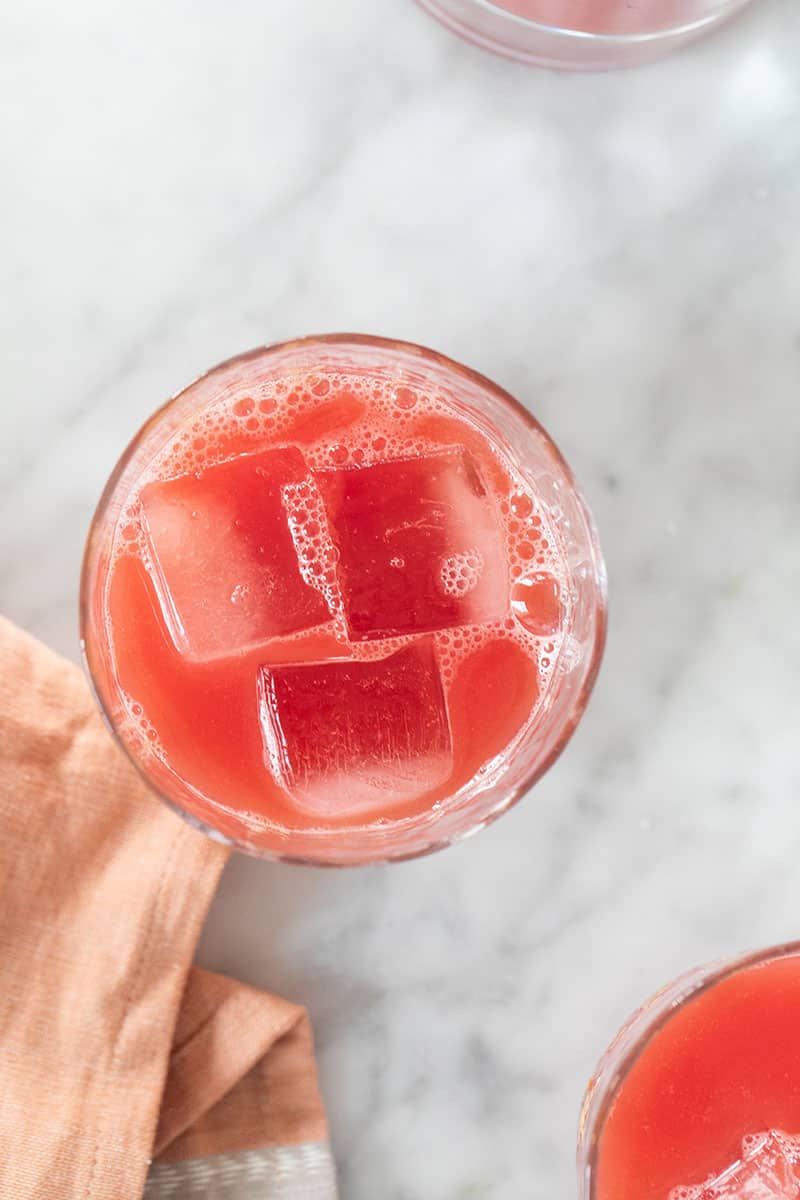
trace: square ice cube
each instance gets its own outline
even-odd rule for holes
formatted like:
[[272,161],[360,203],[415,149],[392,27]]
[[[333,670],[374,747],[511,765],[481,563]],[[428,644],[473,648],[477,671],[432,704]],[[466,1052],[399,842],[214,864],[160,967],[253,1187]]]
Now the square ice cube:
[[300,808],[320,818],[363,814],[413,798],[443,782],[451,772],[451,739],[442,685],[433,643],[425,638],[381,660],[355,661],[264,667],[259,678],[259,705],[266,760],[273,775]]
[[504,617],[508,609],[507,572],[502,533],[494,502],[468,452],[457,450],[365,466],[319,471],[315,476],[325,502],[330,529],[339,554],[338,576],[350,638],[363,640],[438,629]]
[[316,626],[330,619],[331,612],[322,592],[301,568],[287,516],[284,490],[305,483],[310,492],[314,487],[302,455],[296,448],[282,448],[238,457],[198,473],[152,483],[142,490],[141,500],[153,562],[153,577],[165,622],[178,649],[189,659],[204,660],[241,651],[261,642]]
[[703,1184],[678,1187],[671,1191],[669,1200],[798,1200],[800,1196],[800,1138],[775,1130],[744,1138],[741,1157],[712,1181]]

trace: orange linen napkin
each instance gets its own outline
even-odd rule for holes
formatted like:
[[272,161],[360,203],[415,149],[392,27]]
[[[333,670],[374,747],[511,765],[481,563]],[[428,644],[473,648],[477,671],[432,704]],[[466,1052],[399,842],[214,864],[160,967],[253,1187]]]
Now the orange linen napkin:
[[310,1027],[302,1009],[212,973],[189,967],[199,932],[228,851],[187,826],[152,795],[107,733],[80,672],[0,618],[0,1197],[4,1200],[125,1200],[202,1197],[217,1200],[333,1200],[336,1191],[323,1107],[318,1093]]

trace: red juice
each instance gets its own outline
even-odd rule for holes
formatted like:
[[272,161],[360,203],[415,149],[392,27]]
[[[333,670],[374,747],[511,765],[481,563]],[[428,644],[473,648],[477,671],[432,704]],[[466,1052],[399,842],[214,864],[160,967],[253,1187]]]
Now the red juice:
[[[682,981],[655,1000],[649,1029],[647,1008],[621,1035],[600,1070],[590,1102],[593,1115],[583,1136],[591,1147],[590,1188],[583,1194],[593,1200],[764,1200],[800,1197],[800,947],[771,951],[713,974]],[[606,1092],[606,1078],[614,1082]]]
[[[83,593],[87,660],[101,701],[124,746],[158,790],[187,813],[252,851],[335,861],[361,860],[364,837],[387,857],[418,852],[465,830],[464,812],[478,794],[500,807],[511,799],[505,779],[516,758],[528,777],[557,753],[585,703],[603,636],[603,575],[590,523],[553,444],[509,400],[502,401],[537,449],[551,476],[544,491],[474,398],[494,386],[418,350],[372,340],[334,339],[289,344],[225,363],[178,397],[146,426],[110,482],[87,549]],[[567,538],[559,518],[575,514]]]

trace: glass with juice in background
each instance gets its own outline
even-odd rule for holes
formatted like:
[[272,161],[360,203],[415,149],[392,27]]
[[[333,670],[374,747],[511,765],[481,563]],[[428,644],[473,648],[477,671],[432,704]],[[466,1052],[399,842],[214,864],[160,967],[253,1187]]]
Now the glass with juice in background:
[[354,335],[302,339],[245,354],[213,369],[171,400],[144,426],[122,457],[105,489],[87,542],[82,581],[82,635],[86,660],[103,712],[127,752],[158,792],[190,819],[255,855],[343,865],[407,857],[437,848],[486,824],[516,800],[559,754],[583,712],[597,671],[605,635],[605,575],[592,521],[560,452],[530,414],[488,379],[418,346]]
[[584,1101],[578,1148],[579,1200],[796,1200],[800,1195],[800,943],[776,947],[690,972],[654,996],[622,1029],[597,1068]]
[[567,69],[599,69],[629,66],[653,60],[709,31],[747,5],[751,0],[419,0],[422,6],[456,32],[487,49],[535,65]]

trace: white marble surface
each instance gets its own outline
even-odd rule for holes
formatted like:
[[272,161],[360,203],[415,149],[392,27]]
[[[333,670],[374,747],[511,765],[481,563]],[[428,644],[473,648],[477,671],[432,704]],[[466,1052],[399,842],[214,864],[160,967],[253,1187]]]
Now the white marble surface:
[[796,0],[765,0],[714,38],[659,66],[628,74],[574,77],[527,71],[459,43],[407,0],[254,0],[62,5],[54,0],[10,0],[0,16],[0,245],[3,399],[0,408],[0,606],[12,618],[75,658],[77,577],[83,533],[109,467],[138,424],[170,392],[224,355],[291,334],[352,328],[422,341],[468,361],[519,394],[551,430],[583,479],[607,549],[613,604],[609,648],[594,701],[568,753],[529,799],[483,835],[442,855],[394,869],[331,873],[232,862],[200,948],[203,961],[309,1004],[315,1022],[344,1200],[552,1200],[573,1195],[573,1138],[582,1088],[596,1056],[633,1003],[688,963],[799,933],[800,682],[800,8]]

